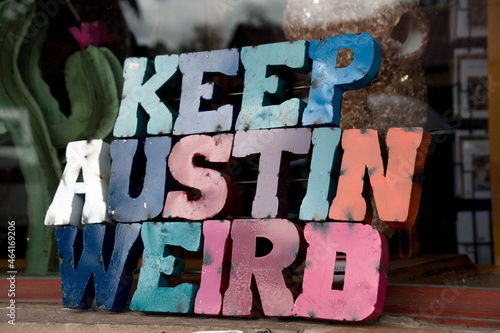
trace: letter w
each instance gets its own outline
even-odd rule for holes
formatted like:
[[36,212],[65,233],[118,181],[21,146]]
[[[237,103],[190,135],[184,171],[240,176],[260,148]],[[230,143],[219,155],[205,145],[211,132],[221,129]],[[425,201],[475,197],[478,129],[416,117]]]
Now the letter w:
[[56,233],[60,262],[62,293],[63,307],[86,309],[91,307],[95,298],[97,307],[117,311],[125,309],[133,280],[132,272],[136,268],[143,249],[142,239],[140,237],[141,224],[135,223],[133,224],[120,224],[116,227],[99,224],[86,226],[83,231],[76,227],[60,227],[56,229]]

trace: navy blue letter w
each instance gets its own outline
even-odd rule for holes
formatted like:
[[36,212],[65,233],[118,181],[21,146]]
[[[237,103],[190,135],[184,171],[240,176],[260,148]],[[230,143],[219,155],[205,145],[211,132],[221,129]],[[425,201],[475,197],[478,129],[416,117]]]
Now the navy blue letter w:
[[140,236],[141,223],[136,223],[130,224],[119,224],[115,227],[101,224],[88,225],[82,230],[74,226],[56,228],[56,233],[60,263],[63,307],[87,309],[92,306],[95,297],[97,307],[117,311],[125,309],[133,280],[132,271],[136,268],[143,249],[142,240]]

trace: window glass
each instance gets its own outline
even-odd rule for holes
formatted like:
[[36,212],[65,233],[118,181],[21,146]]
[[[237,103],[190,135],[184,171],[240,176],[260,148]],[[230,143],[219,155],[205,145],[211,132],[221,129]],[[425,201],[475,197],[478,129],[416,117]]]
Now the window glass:
[[[58,271],[53,229],[43,226],[46,211],[56,189],[65,164],[65,147],[70,141],[98,138],[111,142],[114,122],[120,101],[122,80],[121,66],[127,57],[144,57],[231,48],[295,40],[315,40],[337,35],[368,32],[379,42],[382,52],[381,74],[366,88],[347,92],[343,95],[341,128],[373,128],[379,130],[382,138],[390,127],[423,126],[432,136],[424,173],[418,176],[422,189],[418,221],[411,230],[397,230],[382,223],[375,214],[371,223],[389,239],[391,258],[395,260],[424,257],[433,259],[446,254],[462,263],[467,257],[471,265],[492,265],[494,261],[491,191],[488,93],[492,87],[488,85],[487,1],[403,0],[281,0],[275,1],[253,0],[155,0],[55,1],[2,0],[0,4],[0,112],[0,256],[3,265],[8,265],[8,221],[16,221],[16,257],[28,273],[42,274]],[[309,159],[295,162],[290,181],[290,219],[295,219],[305,190]],[[278,75],[286,81],[287,97],[301,97],[306,103],[310,84],[310,74]],[[250,163],[244,177],[235,180],[244,214],[250,209],[254,166]],[[231,103],[241,106],[242,78],[230,78],[226,83]],[[339,67],[348,66],[354,55],[343,49],[337,57]],[[180,95],[178,89],[164,98],[177,107]],[[450,275],[414,282],[444,283]],[[470,284],[481,285],[481,278],[471,278]]]

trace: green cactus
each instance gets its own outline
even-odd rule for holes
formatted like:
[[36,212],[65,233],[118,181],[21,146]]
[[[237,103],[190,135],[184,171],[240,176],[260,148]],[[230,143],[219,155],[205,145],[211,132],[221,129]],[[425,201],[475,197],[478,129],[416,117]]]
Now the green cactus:
[[[121,96],[122,78],[122,69],[118,60],[107,48],[90,46],[71,55],[67,60],[64,71],[66,86],[71,104],[71,112],[68,117],[61,111],[57,100],[51,95],[49,87],[43,78],[39,65],[41,52],[46,36],[48,26],[36,27],[31,22],[35,14],[36,4],[34,0],[24,0],[15,3],[26,6],[27,12],[22,18],[13,18],[6,14],[14,0],[0,1],[0,138],[8,136],[13,141],[18,154],[28,196],[28,215],[30,223],[28,231],[28,249],[26,255],[27,267],[26,272],[32,274],[43,274],[49,271],[51,260],[55,260],[53,230],[43,225],[44,216],[59,182],[62,166],[58,156],[58,149],[64,149],[68,142],[86,139],[102,139],[110,134],[118,111]],[[30,34],[28,39],[26,34],[29,28]]]

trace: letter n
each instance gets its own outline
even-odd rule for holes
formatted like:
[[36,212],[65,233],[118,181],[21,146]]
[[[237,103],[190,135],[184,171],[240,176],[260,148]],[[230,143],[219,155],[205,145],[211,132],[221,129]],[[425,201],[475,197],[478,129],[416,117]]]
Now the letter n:
[[395,228],[408,229],[414,224],[417,215],[421,190],[419,179],[423,169],[427,150],[430,142],[428,134],[421,128],[416,127],[412,128],[392,128],[388,130],[386,141],[387,153],[387,164],[383,159],[384,154],[377,131],[372,129],[355,129],[343,131],[342,140],[343,155],[337,191],[337,195],[332,202],[329,213],[329,217],[334,220],[347,221],[370,221],[366,203],[370,198],[362,196],[364,181],[368,179],[372,188],[374,201],[380,219],[390,226]]

